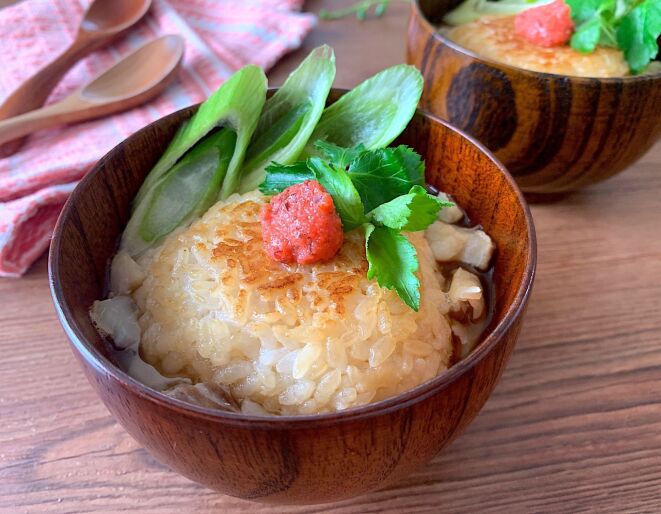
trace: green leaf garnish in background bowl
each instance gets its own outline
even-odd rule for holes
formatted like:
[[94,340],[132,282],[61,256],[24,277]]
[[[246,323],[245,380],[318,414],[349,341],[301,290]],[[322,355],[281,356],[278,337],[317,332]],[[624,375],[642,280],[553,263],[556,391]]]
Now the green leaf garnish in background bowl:
[[655,58],[659,52],[658,39],[661,34],[661,0],[646,0],[637,5],[624,16],[617,28],[616,35],[618,46],[623,51],[633,73],[639,73],[645,70],[649,62]]

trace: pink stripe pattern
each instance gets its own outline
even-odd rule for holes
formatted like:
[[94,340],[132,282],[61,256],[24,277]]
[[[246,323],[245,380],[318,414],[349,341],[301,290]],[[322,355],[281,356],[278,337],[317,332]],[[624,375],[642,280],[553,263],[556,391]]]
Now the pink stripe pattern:
[[[312,15],[299,12],[304,0],[155,0],[148,15],[127,34],[108,47],[94,53],[73,67],[49,97],[48,104],[61,99],[146,42],[163,34],[179,34],[186,39],[185,57],[178,79],[158,98],[144,106],[106,118],[40,132],[31,136],[18,154],[0,160],[0,277],[19,277],[47,249],[56,218],[71,190],[96,161],[118,143],[145,125],[174,111],[204,99],[235,71],[247,64],[256,64],[267,69],[286,53],[298,47],[316,21]],[[0,103],[18,86],[39,68],[49,62],[65,49],[75,37],[77,27],[90,0],[25,0],[0,11],[0,29],[3,50],[0,54]]]

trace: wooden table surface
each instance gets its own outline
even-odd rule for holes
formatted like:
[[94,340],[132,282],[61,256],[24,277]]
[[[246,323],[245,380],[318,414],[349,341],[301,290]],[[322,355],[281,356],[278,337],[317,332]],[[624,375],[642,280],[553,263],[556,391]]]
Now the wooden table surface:
[[[75,361],[55,316],[48,289],[46,258],[41,259],[23,280],[0,280],[0,512],[178,512],[326,512],[349,513],[386,511],[409,512],[499,512],[657,511],[661,510],[661,155],[661,143],[623,175],[554,204],[532,206],[539,243],[539,269],[525,325],[508,368],[491,399],[469,429],[430,464],[386,490],[334,505],[285,509],[250,503],[214,493],[176,474],[159,464],[125,433],[97,399]],[[407,7],[396,2],[385,18],[362,24],[352,20],[320,24],[301,50],[287,57],[270,75],[277,84],[309,49],[325,41],[336,47],[339,86],[351,86],[379,69],[403,60]],[[309,8],[346,3],[330,0],[310,3]]]

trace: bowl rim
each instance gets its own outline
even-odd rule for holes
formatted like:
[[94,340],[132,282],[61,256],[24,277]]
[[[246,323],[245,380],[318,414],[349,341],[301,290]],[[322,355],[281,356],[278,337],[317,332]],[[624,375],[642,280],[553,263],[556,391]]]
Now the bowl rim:
[[[88,342],[65,301],[59,278],[61,273],[60,253],[64,220],[69,218],[76,203],[106,161],[111,160],[120,147],[130,140],[138,137],[154,125],[197,108],[198,104],[174,112],[147,125],[118,144],[96,163],[76,187],[68,199],[59,215],[50,247],[48,262],[49,285],[57,316],[73,349],[90,366],[139,396],[164,408],[177,410],[181,414],[203,418],[211,422],[219,422],[228,426],[280,430],[284,428],[305,429],[320,427],[347,421],[358,421],[388,414],[406,408],[442,391],[471,370],[494,350],[505,334],[522,315],[530,295],[536,270],[537,256],[536,234],[532,216],[522,193],[513,178],[504,166],[487,148],[472,137],[443,120],[424,110],[417,109],[416,114],[442,125],[465,139],[493,162],[513,191],[523,212],[526,230],[528,235],[527,258],[521,283],[502,319],[467,357],[432,379],[402,393],[376,402],[336,412],[319,414],[274,416],[269,417],[230,412],[199,406],[170,397],[141,383],[119,368]],[[330,93],[347,91],[340,88],[332,88]]]
[[[495,68],[500,68],[513,73],[519,73],[525,76],[547,80],[570,79],[573,83],[588,87],[594,85],[595,81],[608,84],[653,82],[661,80],[661,71],[650,74],[644,74],[619,77],[588,77],[560,74],[531,70],[503,63],[483,57],[471,51],[448,38],[437,30],[424,13],[420,5],[420,0],[412,0],[411,5],[410,24],[415,19],[418,23],[422,24],[426,31],[430,32],[434,39],[456,51],[469,57],[476,61]],[[407,48],[409,39],[407,37]]]

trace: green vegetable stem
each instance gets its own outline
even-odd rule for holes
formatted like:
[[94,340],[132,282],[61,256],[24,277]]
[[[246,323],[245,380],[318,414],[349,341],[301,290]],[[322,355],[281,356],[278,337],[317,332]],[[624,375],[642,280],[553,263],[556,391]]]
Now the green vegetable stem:
[[222,182],[225,177],[236,142],[236,133],[230,129],[224,129],[207,136],[188,152],[156,186],[141,223],[139,233],[144,241],[152,242],[166,235],[179,226],[202,214],[216,201]]
[[[309,55],[288,78],[283,85],[265,104],[256,129],[247,151],[246,162],[241,170],[239,190],[243,192],[254,190],[264,179],[266,165],[273,160],[285,164],[293,163],[298,158],[324,111],[326,100],[336,73],[334,51],[325,45],[313,50]],[[235,181],[231,181],[223,191],[223,198],[235,191]]]
[[256,126],[265,101],[267,85],[267,79],[261,68],[250,65],[243,68],[230,77],[225,83],[204,102],[200,106],[198,110],[177,132],[162,156],[145,180],[139,191],[134,204],[135,210],[157,181],[192,147],[214,128],[228,125],[237,132],[237,143],[228,170],[228,176],[232,177],[243,162],[245,152]]
[[[243,68],[233,75],[201,105],[196,113],[180,127],[162,156],[147,176],[134,201],[133,212],[122,237],[121,247],[134,257],[145,251],[161,237],[188,221],[208,207],[211,192],[221,190],[229,180],[236,180],[235,176],[242,163],[247,146],[256,127],[265,100],[267,83],[265,74],[259,67],[250,65]],[[214,129],[226,126],[235,136],[235,142],[229,145],[229,135],[213,138],[200,145],[200,149],[192,148]],[[176,207],[170,204],[179,187],[182,195],[176,197]],[[224,164],[229,156],[229,163]]]

